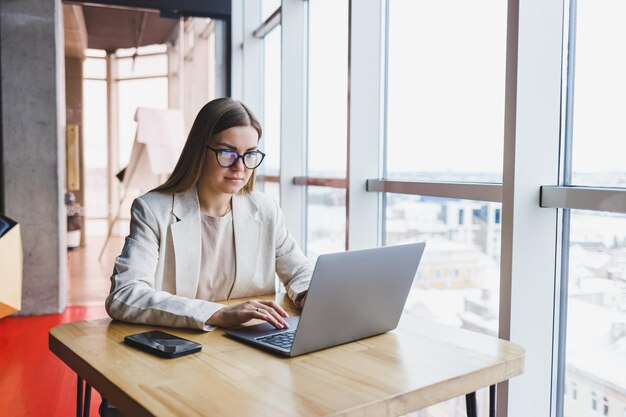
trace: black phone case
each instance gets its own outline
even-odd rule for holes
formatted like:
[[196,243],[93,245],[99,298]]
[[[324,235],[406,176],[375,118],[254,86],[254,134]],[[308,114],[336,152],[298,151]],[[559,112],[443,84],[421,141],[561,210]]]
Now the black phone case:
[[202,345],[192,341],[185,339],[160,331],[149,331],[124,337],[124,343],[160,357],[169,359],[178,357],[201,351]]

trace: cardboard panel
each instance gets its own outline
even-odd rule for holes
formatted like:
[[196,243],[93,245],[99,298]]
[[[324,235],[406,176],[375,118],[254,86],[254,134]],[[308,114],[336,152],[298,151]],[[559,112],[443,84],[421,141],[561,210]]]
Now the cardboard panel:
[[16,224],[4,235],[0,237],[0,318],[7,316],[21,309],[22,286],[23,258],[20,228],[19,224]]

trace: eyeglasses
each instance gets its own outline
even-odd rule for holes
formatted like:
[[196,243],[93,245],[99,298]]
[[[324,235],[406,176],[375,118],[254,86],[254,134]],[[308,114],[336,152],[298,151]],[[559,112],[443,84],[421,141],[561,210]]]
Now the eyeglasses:
[[218,164],[222,167],[227,168],[233,167],[241,157],[244,165],[249,169],[255,169],[261,164],[265,156],[263,152],[257,150],[245,152],[242,156],[235,151],[230,149],[216,149],[208,145],[207,148],[215,152]]

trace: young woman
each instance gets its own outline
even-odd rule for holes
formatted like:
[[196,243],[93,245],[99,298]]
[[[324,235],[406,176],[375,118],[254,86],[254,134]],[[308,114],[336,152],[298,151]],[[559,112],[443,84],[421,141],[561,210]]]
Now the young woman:
[[275,272],[279,276],[290,298],[299,306],[303,303],[313,269],[312,263],[301,251],[285,226],[282,212],[274,200],[254,191],[255,170],[266,156],[257,148],[262,133],[261,126],[251,111],[239,101],[221,97],[206,104],[197,116],[173,173],[165,183],[135,200],[132,206],[130,232],[120,256],[116,258],[109,296],[106,301],[107,312],[112,318],[128,322],[211,330],[216,327],[233,327],[255,318],[264,320],[279,328],[287,327],[287,313],[273,301],[249,301],[225,307],[215,301],[271,294],[275,292]]

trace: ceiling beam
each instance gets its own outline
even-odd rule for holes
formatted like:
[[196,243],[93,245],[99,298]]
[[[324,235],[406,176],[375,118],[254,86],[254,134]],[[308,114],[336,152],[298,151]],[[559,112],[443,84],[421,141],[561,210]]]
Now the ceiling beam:
[[125,9],[152,11],[160,11],[163,15],[199,17],[206,17],[223,20],[229,20],[231,15],[231,0],[161,0],[157,1],[153,0],[99,0],[77,1],[71,0],[64,3],[70,3],[94,6],[111,7]]

